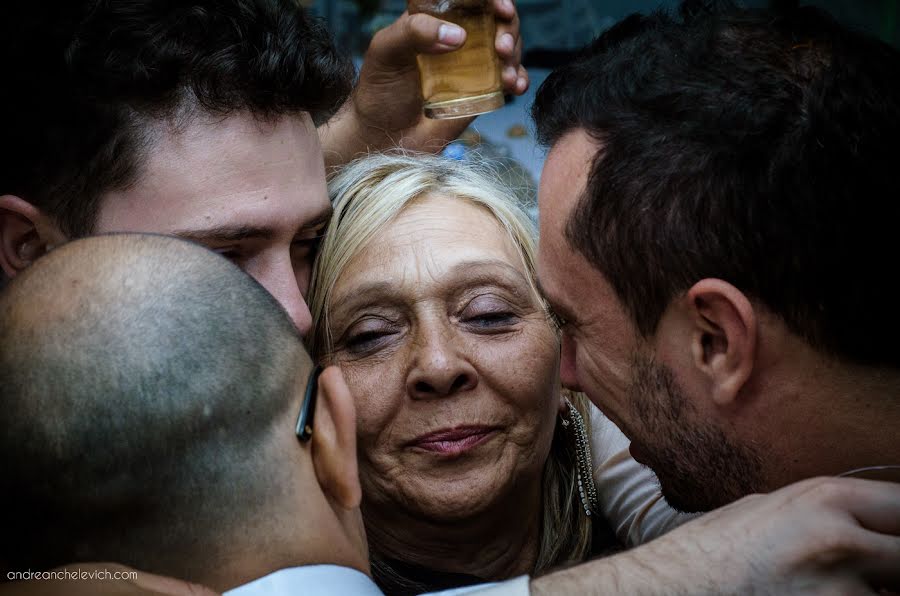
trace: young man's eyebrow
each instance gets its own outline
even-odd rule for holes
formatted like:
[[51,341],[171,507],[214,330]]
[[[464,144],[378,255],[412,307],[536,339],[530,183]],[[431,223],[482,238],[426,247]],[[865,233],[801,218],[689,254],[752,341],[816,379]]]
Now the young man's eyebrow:
[[[177,230],[172,235],[197,242],[234,242],[247,239],[270,240],[276,237],[280,233],[275,228],[268,226],[238,225],[224,225],[207,228]],[[330,208],[318,214],[313,220],[306,222],[296,230],[295,235],[310,232],[321,232],[331,219],[332,212]]]
[[248,239],[260,239],[267,240],[273,238],[276,234],[275,229],[264,227],[247,226],[219,226],[205,229],[187,230],[180,230],[173,233],[172,235],[199,242],[212,241],[233,242]]

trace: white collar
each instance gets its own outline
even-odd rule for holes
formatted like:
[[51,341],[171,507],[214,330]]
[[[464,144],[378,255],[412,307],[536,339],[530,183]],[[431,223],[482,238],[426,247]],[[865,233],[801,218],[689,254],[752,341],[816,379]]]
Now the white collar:
[[355,569],[334,565],[311,565],[283,569],[225,592],[223,596],[343,596],[348,595],[371,596],[383,596],[383,593],[367,575]]

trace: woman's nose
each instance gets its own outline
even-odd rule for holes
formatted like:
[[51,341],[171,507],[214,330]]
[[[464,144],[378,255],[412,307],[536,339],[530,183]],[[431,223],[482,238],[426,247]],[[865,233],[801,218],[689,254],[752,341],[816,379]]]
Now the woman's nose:
[[414,367],[410,372],[407,384],[408,393],[415,399],[428,399],[438,397],[447,397],[462,392],[474,389],[478,384],[477,372],[465,356],[457,351],[449,342],[435,338],[420,352]]

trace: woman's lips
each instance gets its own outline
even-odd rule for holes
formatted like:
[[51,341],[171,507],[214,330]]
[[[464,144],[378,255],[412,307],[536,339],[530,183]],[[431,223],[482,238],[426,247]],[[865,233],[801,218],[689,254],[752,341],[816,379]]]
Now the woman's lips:
[[448,456],[459,455],[468,451],[492,438],[497,431],[497,427],[475,426],[467,426],[445,429],[420,436],[407,444],[411,447],[438,454]]

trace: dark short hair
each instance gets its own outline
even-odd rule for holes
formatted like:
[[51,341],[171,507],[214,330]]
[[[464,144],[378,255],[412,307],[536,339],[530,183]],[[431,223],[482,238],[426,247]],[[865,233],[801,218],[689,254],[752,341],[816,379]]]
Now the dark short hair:
[[297,387],[311,366],[291,319],[265,289],[227,260],[197,245],[170,237],[126,235],[83,238],[54,250],[13,280],[0,297],[0,382],[3,412],[0,422],[0,491],[4,495],[0,516],[0,567],[37,570],[80,561],[116,561],[139,569],[191,579],[220,562],[239,540],[265,539],[295,481],[274,436],[292,429],[298,407]]
[[568,242],[607,277],[643,335],[652,335],[669,303],[701,278],[725,279],[784,320],[788,327],[823,352],[864,364],[900,367],[900,311],[893,283],[880,283],[896,267],[900,198],[895,147],[900,137],[900,53],[886,44],[843,27],[821,10],[805,7],[775,13],[764,10],[695,10],[696,2],[675,15],[665,12],[630,16],[599,37],[569,64],[553,72],[540,88],[532,111],[541,141],[551,146],[569,131],[582,129],[599,142],[585,190],[565,228]]
[[352,81],[353,65],[337,51],[322,24],[306,15],[295,0],[75,0],[59,3],[38,0],[0,3],[0,128],[6,150],[0,164],[0,193],[21,196],[54,218],[70,237],[91,234],[103,193],[129,187],[140,175],[142,158],[149,145],[148,123],[154,120],[182,120],[198,111],[221,117],[243,110],[265,119],[308,111],[317,124],[330,117],[348,96]]

